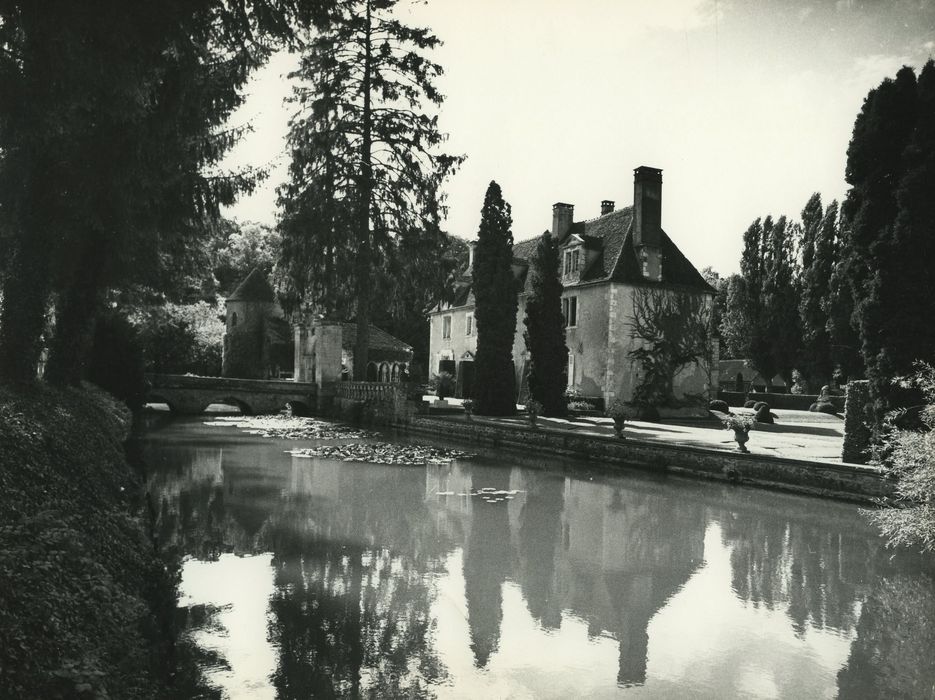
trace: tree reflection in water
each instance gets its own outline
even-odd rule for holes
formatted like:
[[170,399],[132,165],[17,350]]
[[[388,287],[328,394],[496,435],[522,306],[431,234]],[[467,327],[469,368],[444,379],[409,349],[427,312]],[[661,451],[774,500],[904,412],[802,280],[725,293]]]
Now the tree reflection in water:
[[[623,686],[647,684],[650,621],[705,564],[705,532],[717,525],[730,565],[730,584],[738,600],[783,614],[805,649],[809,629],[828,629],[853,642],[847,664],[837,675],[841,696],[925,697],[934,691],[935,573],[918,558],[885,550],[872,528],[856,518],[852,506],[767,492],[693,484],[638,475],[570,478],[560,473],[521,468],[522,459],[510,457],[511,469],[492,459],[422,467],[391,467],[283,457],[282,447],[258,440],[231,449],[160,446],[160,460],[171,465],[158,470],[149,489],[158,508],[160,540],[200,559],[216,559],[220,552],[273,552],[274,590],[269,606],[268,636],[278,657],[272,683],[283,698],[372,695],[417,697],[433,695],[444,683],[457,682],[440,657],[435,626],[440,582],[451,579],[444,563],[462,558],[467,626],[459,640],[458,672],[487,677],[512,661],[503,650],[504,585],[518,586],[525,604],[519,610],[555,641],[584,621],[595,649],[611,638],[617,647],[616,682]],[[514,500],[489,503],[468,493],[484,487],[518,491]]]

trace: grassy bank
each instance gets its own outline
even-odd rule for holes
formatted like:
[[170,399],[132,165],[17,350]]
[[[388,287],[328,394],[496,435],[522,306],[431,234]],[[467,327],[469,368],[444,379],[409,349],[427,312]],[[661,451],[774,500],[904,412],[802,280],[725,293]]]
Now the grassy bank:
[[166,567],[154,550],[149,533],[149,514],[145,505],[142,480],[128,464],[123,446],[132,420],[126,408],[101,391],[92,388],[60,390],[40,385],[24,395],[0,387],[0,698],[149,698],[173,696],[176,660],[171,621],[175,606],[176,567]]

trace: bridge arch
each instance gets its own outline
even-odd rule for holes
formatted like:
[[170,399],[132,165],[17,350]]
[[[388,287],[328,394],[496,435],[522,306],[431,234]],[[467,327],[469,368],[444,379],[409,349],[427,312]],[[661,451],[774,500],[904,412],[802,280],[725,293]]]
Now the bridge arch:
[[251,405],[242,399],[231,395],[215,398],[208,402],[202,410],[213,404],[223,404],[235,406],[240,410],[243,415],[254,415],[255,411]]
[[165,404],[169,409],[171,413],[177,413],[179,409],[174,405],[175,401],[171,401],[161,394],[151,392],[146,394],[145,401],[146,403]]

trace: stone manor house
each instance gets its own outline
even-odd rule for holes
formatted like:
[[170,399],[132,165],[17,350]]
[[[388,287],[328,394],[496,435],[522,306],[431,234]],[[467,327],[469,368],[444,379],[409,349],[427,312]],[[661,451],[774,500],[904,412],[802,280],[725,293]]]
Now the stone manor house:
[[[607,406],[613,399],[630,400],[641,379],[641,371],[628,354],[642,342],[631,331],[634,298],[638,289],[654,289],[669,293],[687,293],[701,296],[709,309],[713,301],[714,291],[661,227],[662,170],[644,166],[635,169],[633,206],[617,210],[612,200],[602,200],[600,217],[586,221],[575,222],[573,204],[555,203],[550,234],[559,242],[563,290],[562,301],[568,351],[568,388],[587,398],[602,399]],[[452,304],[438,306],[430,315],[430,375],[445,370],[456,376],[459,396],[471,396],[476,338],[471,271],[473,256],[473,242],[469,264],[459,281]],[[518,387],[522,387],[527,357],[523,335],[525,299],[530,291],[529,261],[538,243],[536,238],[514,244],[512,267],[519,299],[513,347],[513,358]],[[673,387],[676,398],[701,394],[715,396],[718,378],[716,342],[710,368],[704,360],[691,364],[677,374]]]

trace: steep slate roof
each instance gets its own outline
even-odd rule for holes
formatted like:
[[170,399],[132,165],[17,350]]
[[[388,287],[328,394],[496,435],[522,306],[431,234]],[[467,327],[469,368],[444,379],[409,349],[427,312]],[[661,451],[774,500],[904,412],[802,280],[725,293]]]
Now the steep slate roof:
[[[379,350],[391,350],[399,352],[412,352],[412,347],[379,328],[371,324],[370,327],[369,348]],[[357,327],[356,323],[350,322],[342,323],[342,348],[353,352],[356,342]]]
[[266,277],[258,268],[254,268],[225,301],[263,302],[272,302],[276,301],[276,296]]
[[[580,237],[584,248],[597,253],[582,272],[578,284],[567,284],[565,288],[603,282],[616,282],[637,285],[686,288],[713,294],[714,290],[663,230],[662,235],[662,282],[644,279],[633,241],[633,207],[626,207],[587,221],[574,223],[560,245],[565,245],[573,234]],[[528,274],[528,263],[539,241],[539,236],[513,244],[513,265],[523,265],[516,275],[518,287],[526,293],[530,291],[531,278]],[[452,308],[474,304],[470,271],[466,271],[455,291]]]

